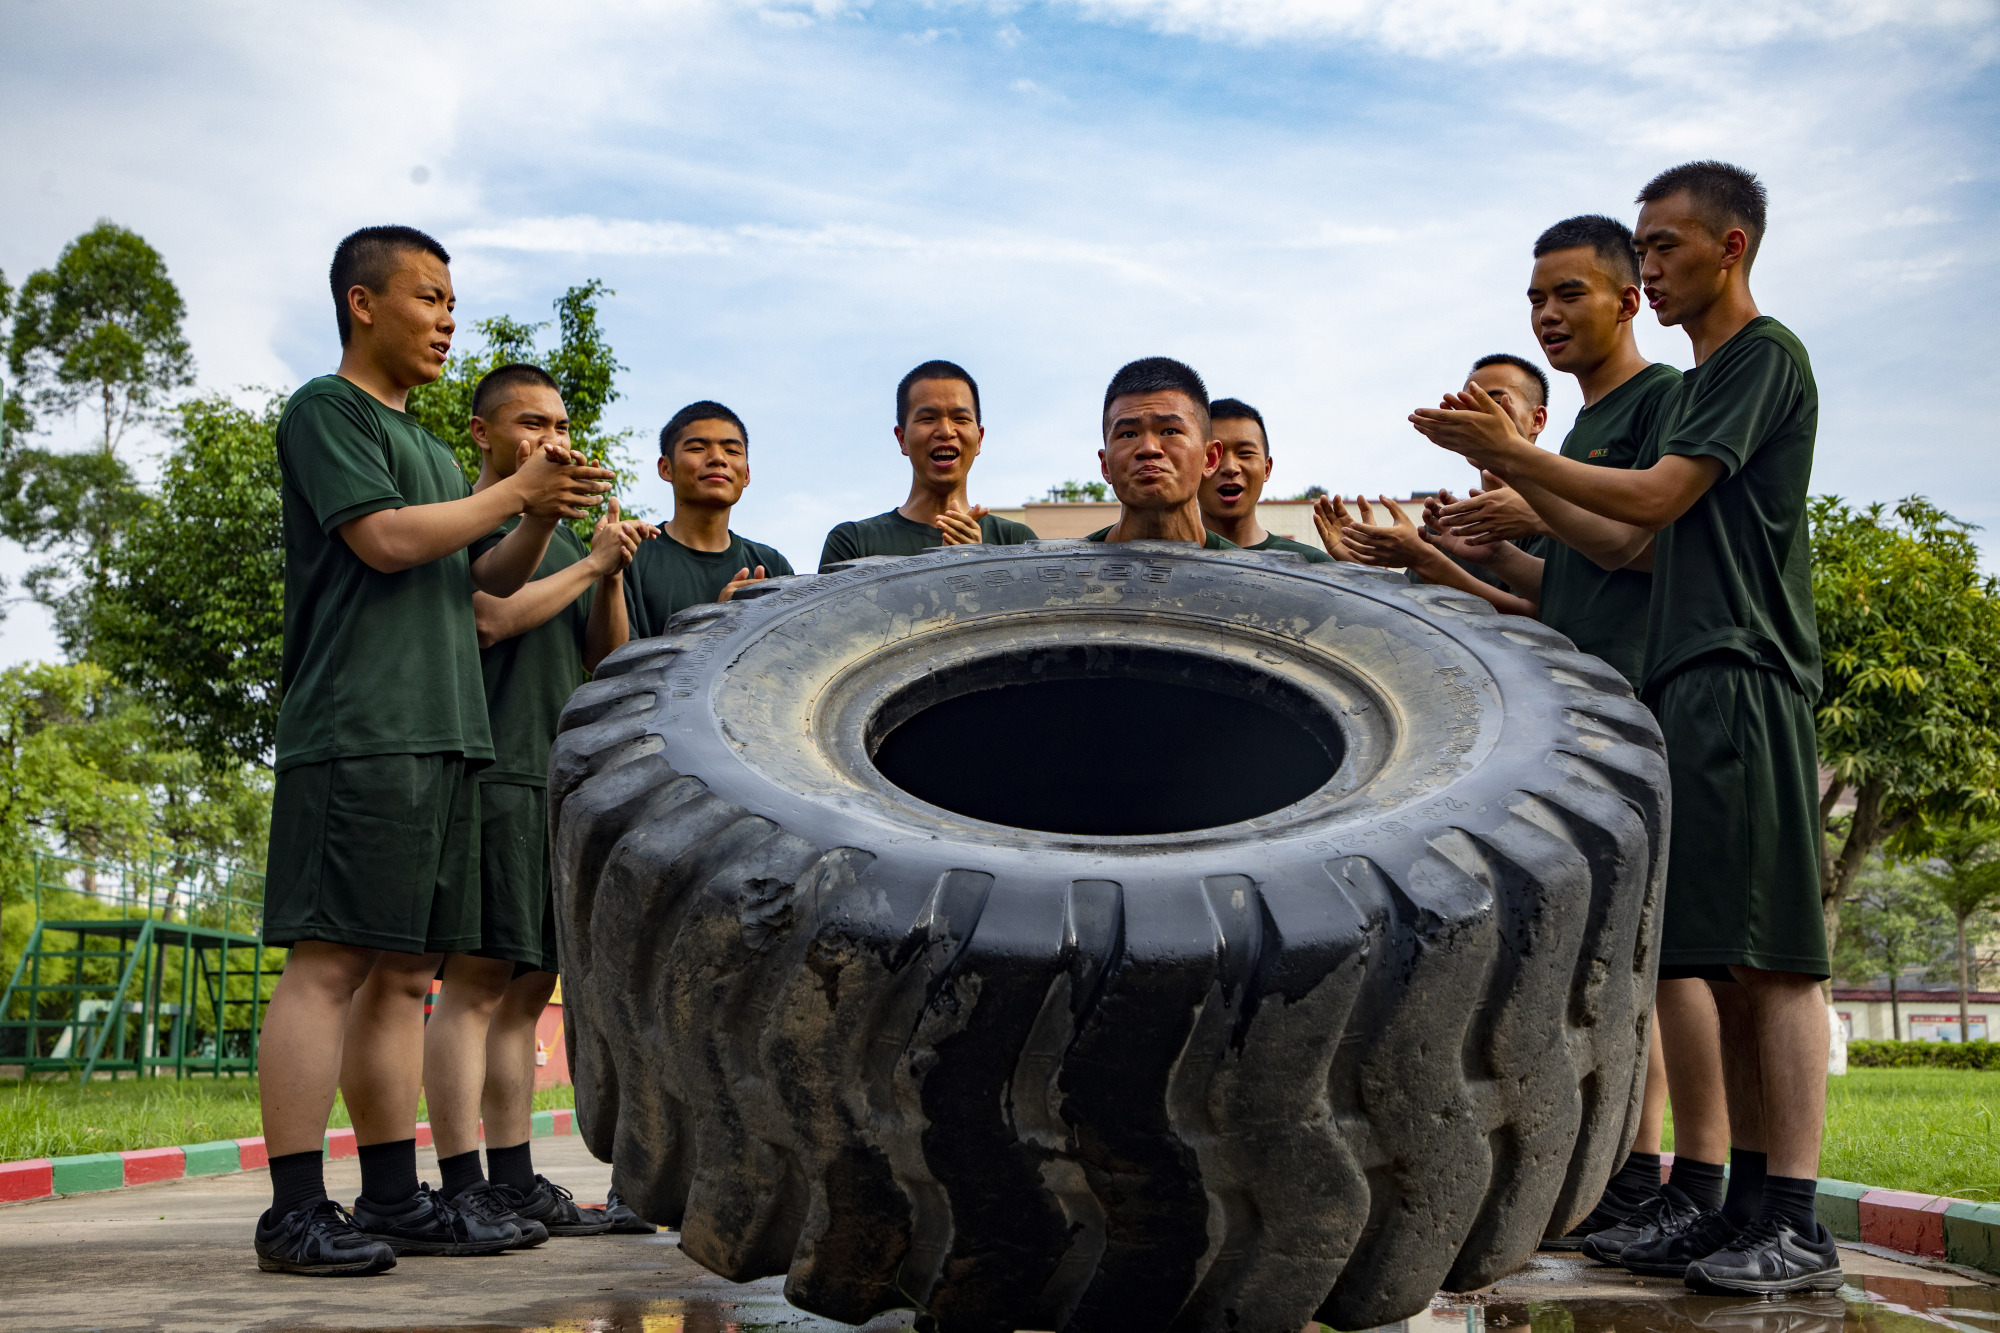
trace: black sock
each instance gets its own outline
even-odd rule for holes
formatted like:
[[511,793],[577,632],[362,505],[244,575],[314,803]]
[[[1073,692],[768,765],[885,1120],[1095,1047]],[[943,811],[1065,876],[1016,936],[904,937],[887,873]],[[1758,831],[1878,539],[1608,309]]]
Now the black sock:
[[1732,1148],[1727,1192],[1722,1205],[1723,1215],[1733,1226],[1743,1227],[1758,1216],[1767,1180],[1767,1154]]
[[1813,1179],[1766,1176],[1763,1181],[1760,1217],[1783,1221],[1804,1237],[1813,1238],[1818,1235],[1815,1202],[1817,1181]]
[[373,1204],[397,1204],[414,1197],[418,1187],[416,1168],[416,1140],[410,1139],[362,1146],[358,1150],[362,1180],[362,1195]]
[[460,1154],[439,1158],[438,1163],[442,1178],[440,1191],[447,1200],[454,1198],[465,1189],[484,1181],[477,1148]]
[[533,1190],[535,1183],[530,1140],[515,1146],[502,1148],[489,1145],[486,1151],[487,1167],[491,1179],[497,1184],[510,1187],[525,1195]]
[[1606,1195],[1635,1206],[1657,1193],[1661,1185],[1661,1155],[1656,1153],[1640,1153],[1635,1151],[1629,1154],[1624,1164],[1612,1178],[1605,1191]]
[[1720,1207],[1724,1194],[1724,1170],[1721,1164],[1708,1163],[1677,1154],[1671,1169],[1669,1184],[1702,1208],[1712,1209]]
[[327,1198],[323,1176],[324,1152],[318,1148],[308,1151],[272,1157],[268,1160],[273,1196],[271,1210],[274,1218],[280,1219],[296,1209],[308,1206]]

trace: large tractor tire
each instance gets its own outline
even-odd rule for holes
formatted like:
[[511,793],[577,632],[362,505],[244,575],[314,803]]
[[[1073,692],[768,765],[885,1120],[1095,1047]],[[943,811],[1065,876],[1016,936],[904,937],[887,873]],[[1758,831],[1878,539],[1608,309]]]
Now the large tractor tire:
[[1436,1292],[1489,1285],[1586,1212],[1628,1147],[1644,1064],[1669,798],[1658,730],[1617,673],[1548,629],[1452,591],[1285,554],[1061,541],[857,561],[818,576],[774,579],[676,617],[667,635],[626,645],[569,704],[551,763],[558,926],[580,1130],[633,1207],[679,1232],[685,1253],[734,1281],[782,1273],[794,1305],[844,1322],[907,1306],[945,1331],[1297,1330],[1309,1319],[1358,1330],[1416,1314]]

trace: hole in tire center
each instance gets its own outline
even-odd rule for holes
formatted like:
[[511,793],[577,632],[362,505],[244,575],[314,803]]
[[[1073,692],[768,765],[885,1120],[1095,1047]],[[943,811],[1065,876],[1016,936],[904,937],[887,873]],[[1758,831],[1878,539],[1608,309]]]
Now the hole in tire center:
[[986,822],[1053,833],[1104,836],[1160,835],[1218,827],[1265,815],[1309,796],[1332,779],[1347,748],[1340,727],[1325,707],[1287,680],[1231,661],[1172,650],[1094,646],[1009,652],[936,672],[892,695],[870,720],[867,747],[878,771],[899,789],[939,807]]

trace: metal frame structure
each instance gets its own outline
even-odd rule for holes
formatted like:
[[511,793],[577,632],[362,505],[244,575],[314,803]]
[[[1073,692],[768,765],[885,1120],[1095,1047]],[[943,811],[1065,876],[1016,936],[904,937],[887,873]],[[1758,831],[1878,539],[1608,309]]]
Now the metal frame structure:
[[[266,971],[261,933],[262,875],[191,858],[150,856],[144,864],[117,865],[39,854],[34,858],[35,925],[0,1001],[0,1035],[20,1031],[19,1052],[0,1054],[0,1063],[21,1064],[26,1074],[73,1071],[81,1082],[100,1072],[137,1076],[256,1073],[258,1030],[278,971]],[[104,911],[89,918],[47,919],[43,896],[59,889]]]

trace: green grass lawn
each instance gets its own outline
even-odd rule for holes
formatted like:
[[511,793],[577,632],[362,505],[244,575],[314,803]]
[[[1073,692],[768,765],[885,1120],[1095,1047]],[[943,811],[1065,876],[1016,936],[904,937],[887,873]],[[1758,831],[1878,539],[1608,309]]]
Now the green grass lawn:
[[[1828,1120],[1820,1175],[1873,1186],[1991,1201],[2000,1198],[2000,1123],[1996,1123],[1996,1108],[2000,1108],[2000,1073],[1938,1069],[1851,1069],[1845,1077],[1828,1080]],[[1671,1114],[1665,1144],[1672,1151]]]
[[[203,1078],[176,1082],[171,1079],[96,1081],[83,1087],[71,1081],[0,1081],[0,1161],[178,1145],[259,1135],[261,1131],[256,1080]],[[574,1106],[573,1088],[563,1086],[537,1091],[534,1104],[537,1110]],[[344,1105],[336,1098],[331,1124],[343,1127],[350,1123]]]
[[[1829,1080],[1829,1124],[1820,1174],[1865,1184],[1984,1200],[2000,1199],[2000,1073],[1935,1069],[1853,1069],[1845,1078]],[[256,1083],[252,1079],[96,1082],[83,1088],[72,1082],[0,1082],[0,1161],[200,1142],[260,1134]],[[536,1093],[536,1109],[573,1106],[573,1089],[561,1086]],[[333,1124],[348,1124],[345,1108],[336,1101]]]

